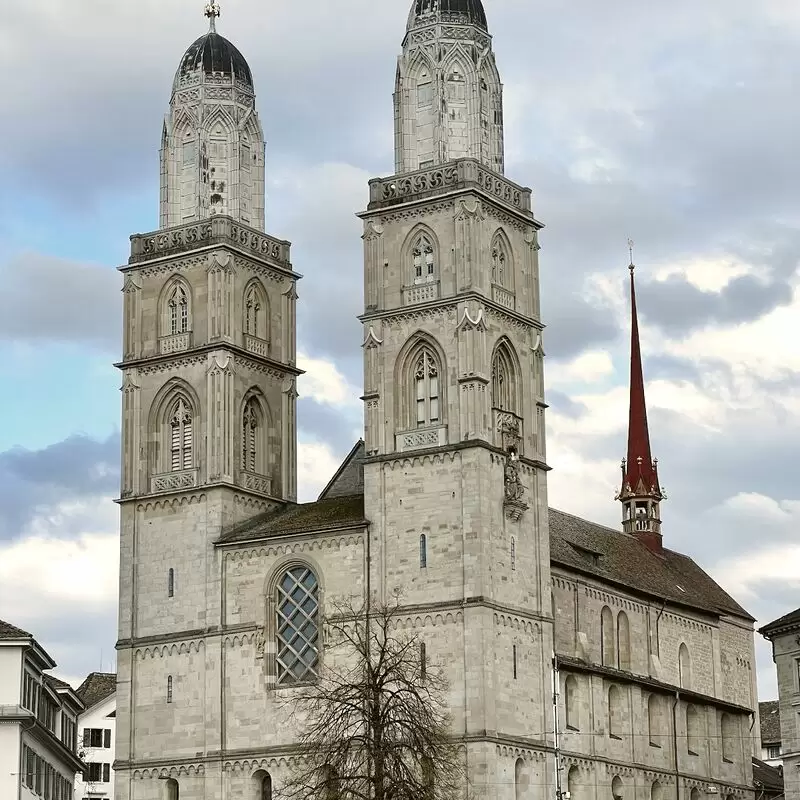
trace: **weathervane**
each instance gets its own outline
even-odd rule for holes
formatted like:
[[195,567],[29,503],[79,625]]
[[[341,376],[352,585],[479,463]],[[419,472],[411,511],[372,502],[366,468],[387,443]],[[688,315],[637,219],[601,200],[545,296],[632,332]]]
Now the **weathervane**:
[[634,241],[630,237],[628,240],[628,246],[630,257],[629,268],[632,274],[635,269],[633,258]]
[[206,4],[205,10],[205,14],[209,19],[211,32],[216,32],[216,19],[220,16],[221,12],[220,5],[214,0],[212,0]]

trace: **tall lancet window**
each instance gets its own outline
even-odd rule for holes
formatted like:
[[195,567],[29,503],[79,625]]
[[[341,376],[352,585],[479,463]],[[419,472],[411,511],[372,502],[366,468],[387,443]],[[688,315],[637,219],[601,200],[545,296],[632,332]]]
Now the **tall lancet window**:
[[422,427],[439,424],[440,420],[440,387],[438,361],[426,346],[420,350],[415,367],[416,404],[417,410],[416,422],[418,427]]
[[170,331],[172,335],[186,333],[189,329],[189,307],[187,293],[182,285],[177,284],[173,290],[169,299]]
[[170,417],[171,439],[171,448],[170,467],[173,472],[191,469],[193,465],[193,422],[191,410],[184,398],[180,396],[174,405]]
[[507,343],[503,340],[497,348],[494,355],[492,365],[492,403],[494,408],[513,413],[517,413],[515,372],[513,359]]
[[264,331],[259,329],[259,317],[261,309],[261,300],[258,292],[255,286],[251,286],[248,291],[245,301],[245,333],[252,336],[264,338]]
[[505,237],[499,230],[492,241],[491,254],[491,261],[492,283],[505,288],[511,288],[512,280],[512,272],[509,246]]
[[253,473],[259,472],[259,453],[261,422],[260,408],[255,398],[251,398],[245,405],[243,415],[242,458],[242,466],[243,470]]
[[412,252],[414,271],[414,283],[423,283],[435,280],[436,274],[436,261],[434,248],[432,243],[428,236],[422,234],[415,240]]

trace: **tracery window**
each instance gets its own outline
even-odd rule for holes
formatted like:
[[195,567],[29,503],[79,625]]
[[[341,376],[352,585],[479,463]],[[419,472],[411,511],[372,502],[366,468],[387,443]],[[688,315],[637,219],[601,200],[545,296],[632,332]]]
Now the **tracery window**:
[[434,280],[436,273],[436,266],[435,251],[431,240],[426,234],[422,234],[415,240],[412,250],[412,254],[414,269],[414,283],[422,283]]
[[170,446],[170,470],[173,472],[191,469],[193,465],[193,421],[190,407],[183,397],[179,397],[173,406],[170,418],[171,441]]
[[309,682],[318,678],[319,654],[319,587],[317,577],[309,567],[299,565],[291,568],[284,573],[276,587],[277,679],[278,684],[289,685]]
[[513,413],[517,413],[516,398],[516,387],[514,363],[507,344],[504,340],[497,348],[494,355],[492,365],[492,404],[494,408]]
[[420,427],[435,425],[440,422],[440,389],[438,361],[428,347],[422,347],[416,360],[414,375],[416,391],[416,425]]
[[255,398],[251,398],[245,405],[243,413],[242,430],[242,470],[254,473],[258,472],[260,464],[259,455],[259,450],[261,442],[262,420],[260,408],[258,402]]
[[252,336],[264,338],[264,331],[259,331],[259,316],[261,309],[261,299],[256,287],[253,285],[248,289],[245,301],[245,333]]
[[170,295],[168,302],[169,308],[170,330],[172,335],[189,332],[189,306],[187,293],[182,285],[176,284]]
[[513,273],[510,246],[506,237],[502,230],[498,230],[493,238],[491,248],[491,282],[507,289],[511,289],[513,285]]

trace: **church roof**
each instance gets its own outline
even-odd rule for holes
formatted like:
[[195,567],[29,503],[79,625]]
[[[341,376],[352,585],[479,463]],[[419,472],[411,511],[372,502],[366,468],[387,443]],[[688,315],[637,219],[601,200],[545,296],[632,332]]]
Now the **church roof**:
[[486,15],[481,0],[414,0],[409,18],[409,29],[415,24],[427,21],[428,16],[431,20],[438,19],[448,22],[462,22],[472,24],[488,29]]
[[227,39],[212,30],[197,39],[186,51],[180,63],[175,79],[176,88],[180,78],[202,70],[207,75],[222,75],[234,79],[238,79],[246,83],[249,87],[253,87],[252,73],[246,60],[239,50]]
[[[689,557],[667,549],[655,553],[633,536],[574,516],[555,509],[549,509],[549,520],[551,563],[605,580],[628,590],[713,614],[730,614],[752,620],[750,615]],[[363,442],[359,441],[316,502],[292,505],[260,515],[225,532],[217,542],[221,545],[248,542],[293,533],[357,527],[366,524],[363,489]]]

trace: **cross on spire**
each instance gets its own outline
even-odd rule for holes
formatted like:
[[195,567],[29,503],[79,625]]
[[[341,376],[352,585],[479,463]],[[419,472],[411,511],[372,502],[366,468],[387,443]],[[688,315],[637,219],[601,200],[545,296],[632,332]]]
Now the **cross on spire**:
[[220,16],[221,12],[220,5],[215,0],[211,0],[211,2],[208,2],[205,7],[205,16],[209,18],[210,30],[212,32],[216,32],[216,19]]

